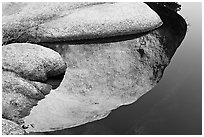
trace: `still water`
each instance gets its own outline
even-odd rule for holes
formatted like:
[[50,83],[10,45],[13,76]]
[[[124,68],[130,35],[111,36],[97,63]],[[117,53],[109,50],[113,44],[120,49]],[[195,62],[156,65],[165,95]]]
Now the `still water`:
[[168,135],[175,134],[202,134],[202,84],[202,27],[202,9],[201,11],[202,6],[201,3],[181,3],[182,9],[179,13],[186,19],[189,25],[187,34],[184,40],[181,45],[177,50],[170,64],[166,69],[163,76],[162,80],[149,92],[142,97],[136,102],[130,105],[123,106],[113,111],[108,117],[101,120],[97,121],[59,132],[53,132],[52,134],[99,134],[147,134],[145,135],[158,134]]

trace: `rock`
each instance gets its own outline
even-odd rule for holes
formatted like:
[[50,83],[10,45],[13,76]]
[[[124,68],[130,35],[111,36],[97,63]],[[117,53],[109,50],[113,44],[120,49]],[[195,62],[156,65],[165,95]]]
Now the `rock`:
[[[150,34],[146,35],[142,37],[124,41],[110,43],[94,44],[86,44],[76,45],[66,44],[48,45],[53,47],[56,46],[55,50],[60,52],[60,53],[66,62],[68,66],[63,80],[59,87],[53,91],[43,100],[39,102],[38,106],[33,108],[30,115],[25,118],[25,124],[30,124],[34,125],[34,128],[31,127],[27,129],[28,132],[33,131],[42,132],[46,131],[59,130],[64,128],[68,128],[92,121],[100,119],[105,117],[109,114],[111,110],[116,108],[122,105],[126,105],[132,103],[156,85],[157,82],[161,79],[164,69],[169,63],[170,59],[165,53],[163,43],[159,42],[163,39],[156,30]],[[63,49],[61,53],[61,49]]]
[[2,120],[2,135],[23,135],[27,133],[17,124],[9,120],[3,119]]
[[38,45],[25,43],[14,43],[4,46],[3,45],[2,52],[2,64],[3,70],[10,71],[17,73],[23,77],[28,79],[30,80],[41,81],[45,81],[50,77],[56,76],[64,72],[66,68],[66,65],[63,60],[58,53],[48,48],[43,47]]
[[51,89],[51,85],[46,84],[38,82],[30,81],[21,77],[18,75],[12,72],[7,71],[3,71],[2,76],[2,90],[3,88],[2,97],[2,117],[13,121],[19,124],[23,124],[22,123],[21,117],[22,118],[30,114],[30,111],[33,106],[36,106],[38,101],[44,98],[49,93]]
[[[140,37],[136,35],[127,37],[127,40],[122,39],[122,41],[118,40],[118,42],[110,42],[108,38],[105,43],[101,42],[99,38],[98,41],[90,41],[78,44],[69,44],[69,42],[59,43],[43,43],[43,45],[51,48],[60,53],[66,62],[68,67],[62,83],[57,89],[53,91],[32,110],[30,115],[25,118],[25,123],[34,125],[34,128],[30,127],[27,131],[36,131],[40,132],[58,130],[72,127],[103,118],[107,116],[110,112],[112,110],[120,106],[129,104],[135,101],[156,85],[162,77],[164,69],[169,63],[171,58],[180,44],[184,37],[186,32],[186,25],[184,19],[176,13],[172,13],[167,9],[166,14],[162,13],[162,17],[165,23],[159,28]],[[49,112],[49,118],[47,116]]]
[[[74,40],[89,39],[105,37],[118,36],[139,33],[149,31],[161,26],[162,22],[159,16],[144,3],[78,3],[15,3],[9,4],[2,5],[6,11],[3,15],[2,21],[3,43],[6,44],[16,42],[46,42],[63,41]],[[10,11],[15,10],[12,12]]]
[[19,124],[21,124],[24,122],[20,119],[30,114],[30,110],[31,110],[33,106],[36,106],[38,101],[44,98],[49,93],[52,88],[52,83],[46,81],[49,81],[51,76],[52,79],[64,73],[66,69],[66,64],[58,53],[52,50],[38,45],[25,43],[13,43],[15,44],[10,44],[2,47],[3,54],[2,59],[2,66],[3,70],[2,77],[2,85],[3,89],[2,96],[2,117],[13,121]]
[[[135,31],[134,27],[128,29],[128,33],[113,32],[118,29],[110,29],[105,27],[103,32],[107,32],[111,31],[112,35],[101,33],[95,36],[89,33],[84,38],[84,33],[78,31],[81,35],[80,39],[65,38],[65,33],[57,27],[61,22],[57,23],[59,18],[43,23],[48,25],[50,30],[55,27],[59,35],[54,34],[55,29],[52,31],[54,35],[50,35],[50,37],[38,37],[42,35],[36,35],[37,40],[33,39],[30,31],[18,39],[14,36],[18,36],[22,34],[16,31],[10,40],[5,40],[4,43],[17,42],[32,42],[52,49],[58,52],[66,63],[67,67],[64,77],[59,87],[53,90],[31,110],[29,115],[21,119],[24,123],[27,132],[43,132],[59,130],[76,126],[106,117],[110,112],[120,106],[132,103],[153,88],[161,79],[165,68],[169,64],[172,57],[184,38],[186,33],[186,23],[184,19],[174,11],[152,3],[146,4],[153,9],[162,20],[163,24],[156,27],[147,21],[152,17],[147,16],[147,20],[140,20],[143,15],[143,12],[134,13],[140,23],[134,25],[136,29],[141,31]],[[111,5],[101,4],[75,10],[77,11],[62,17],[62,22],[64,18],[73,15],[78,16],[81,10],[86,13],[100,9],[100,5],[105,9]],[[4,25],[3,36],[11,33]],[[86,16],[82,18],[92,25],[92,20],[86,20],[90,15],[86,14]],[[115,26],[118,22],[123,30],[123,27],[118,21],[114,22],[110,19]],[[115,11],[111,15],[117,16],[119,11]],[[145,29],[146,23],[150,26],[150,29]],[[144,9],[144,16],[146,9],[141,6],[142,12]],[[124,8],[121,4],[112,4],[115,6],[120,5]],[[36,33],[41,33],[41,26],[38,32]],[[98,25],[103,28],[103,23]],[[141,10],[139,6],[136,10]],[[40,16],[36,12],[36,17]],[[5,24],[9,24],[9,19]],[[66,20],[65,24],[70,22]],[[102,14],[104,15],[109,16],[109,14]],[[56,21],[56,25],[52,21]],[[130,4],[125,4],[131,7]],[[78,36],[73,33],[77,38]]]

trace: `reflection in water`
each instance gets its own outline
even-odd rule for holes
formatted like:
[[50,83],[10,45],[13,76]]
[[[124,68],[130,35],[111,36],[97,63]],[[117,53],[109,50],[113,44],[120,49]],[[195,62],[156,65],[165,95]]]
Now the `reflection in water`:
[[67,129],[56,131],[41,133],[30,133],[33,135],[112,135],[116,134],[113,130],[108,127],[101,122],[94,122],[90,123],[76,127],[68,129]]

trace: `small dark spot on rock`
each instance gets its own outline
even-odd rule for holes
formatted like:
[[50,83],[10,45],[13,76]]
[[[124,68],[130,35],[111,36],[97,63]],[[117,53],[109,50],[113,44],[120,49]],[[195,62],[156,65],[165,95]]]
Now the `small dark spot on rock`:
[[30,126],[26,125],[22,125],[23,130],[24,129],[26,129]]
[[11,99],[10,104],[14,106],[18,106],[18,104],[15,100],[12,100]]
[[91,90],[92,89],[92,85],[87,85],[86,89]]
[[143,49],[139,49],[137,50],[140,54],[141,58],[143,58],[145,54]]
[[33,124],[29,124],[32,125],[30,126],[34,128],[34,125]]

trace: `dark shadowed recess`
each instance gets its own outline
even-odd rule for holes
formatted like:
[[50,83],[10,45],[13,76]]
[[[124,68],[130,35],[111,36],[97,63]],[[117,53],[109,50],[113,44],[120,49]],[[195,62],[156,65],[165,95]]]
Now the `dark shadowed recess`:
[[44,83],[48,84],[52,86],[52,89],[56,89],[58,86],[59,88],[59,86],[63,79],[65,74],[65,73],[66,72],[62,73],[56,76],[48,77],[46,81]]
[[[136,34],[132,34],[120,36],[107,37],[101,38],[85,39],[77,40],[67,41],[63,41],[51,42],[52,44],[56,44],[54,43],[59,44],[59,43],[62,44],[95,44],[108,43],[117,42],[129,40],[133,39],[138,38],[149,33],[151,31],[146,31],[148,32],[144,32]],[[36,44],[48,46],[51,43],[47,42],[39,42],[41,43],[36,43]]]
[[[161,5],[165,5],[165,3],[158,4],[157,2],[146,2],[146,4],[156,12],[160,17],[163,22],[162,28],[167,29],[173,38],[177,43],[175,44],[167,44],[165,45],[167,49],[167,55],[171,54],[171,56],[173,56],[176,50],[179,46],[183,40],[186,35],[187,28],[187,24],[183,17],[178,14],[177,14],[176,10],[177,12],[181,7],[175,3],[176,4],[171,4],[174,5],[174,10],[168,6],[167,7],[168,3],[172,3],[171,2],[167,2],[165,7]],[[168,46],[173,46],[173,45],[177,46],[173,48]],[[165,31],[164,30],[163,35],[165,35]]]

